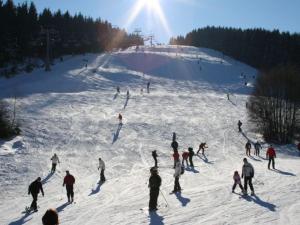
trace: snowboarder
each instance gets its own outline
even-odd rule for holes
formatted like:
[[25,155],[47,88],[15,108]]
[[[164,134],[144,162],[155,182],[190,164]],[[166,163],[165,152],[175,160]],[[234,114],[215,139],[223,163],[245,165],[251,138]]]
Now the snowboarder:
[[239,119],[238,124],[239,133],[240,132],[242,132],[241,125],[242,127],[242,123]]
[[179,179],[181,174],[181,170],[182,170],[180,161],[179,158],[176,162],[174,177],[175,178],[174,185],[174,191],[173,189],[172,193],[179,192],[181,191],[181,187],[179,181]]
[[63,186],[67,185],[66,186],[66,187],[68,202],[73,202],[74,200],[74,195],[73,186],[75,182],[75,180],[74,176],[70,174],[68,170],[66,172],[66,176],[64,177]]
[[61,163],[60,162],[58,157],[55,152],[54,155],[51,157],[52,165],[51,173],[54,173],[56,169],[57,163]]
[[119,122],[119,124],[122,124],[122,116],[120,112],[118,116]]
[[184,161],[186,161],[186,165],[189,166],[188,161],[189,153],[186,151],[185,150],[182,154],[182,164],[184,167]]
[[271,144],[266,153],[266,158],[269,159],[268,164],[268,169],[270,169],[270,165],[272,161],[272,168],[275,169],[275,162],[276,154],[275,150]]
[[249,140],[248,140],[245,146],[246,151],[246,155],[249,156],[251,156],[251,144]]
[[150,81],[148,81],[147,86],[147,93],[150,93]]
[[179,155],[178,150],[174,150],[173,156],[174,162],[174,167],[173,165],[174,170],[176,166],[176,163],[179,159],[180,156]]
[[30,207],[30,210],[34,210],[35,212],[39,211],[37,209],[37,201],[39,192],[41,191],[41,192],[44,197],[44,193],[41,181],[41,178],[39,177],[29,185],[28,191],[28,195],[32,194],[33,200]]
[[42,221],[43,225],[58,225],[59,223],[58,214],[56,210],[54,209],[48,209],[42,218]]
[[244,194],[248,195],[247,194],[247,188],[248,184],[249,184],[251,191],[251,195],[254,195],[254,190],[252,182],[252,178],[254,177],[254,169],[252,165],[252,164],[249,163],[245,157],[243,160],[244,164],[242,168],[242,178],[244,178]]
[[199,148],[197,152],[197,156],[199,153],[201,149],[202,151],[202,155],[204,155],[205,148],[209,148],[206,146],[206,142],[202,143],[199,145]]
[[191,167],[194,167],[193,160],[194,152],[192,147],[190,147],[188,148],[189,154],[189,162]]
[[157,201],[159,194],[159,189],[161,185],[161,178],[158,174],[158,172],[157,167],[152,167],[150,170],[151,175],[149,179],[149,184],[148,186],[150,190],[149,210],[149,211],[153,211],[157,210]]
[[121,87],[117,86],[117,93],[120,93],[120,88]]
[[155,166],[153,167],[158,167],[157,157],[158,157],[156,150],[152,151],[152,156],[155,162]]
[[239,174],[238,171],[235,171],[233,176],[234,184],[232,188],[232,192],[233,194],[236,187],[236,185],[240,185],[239,186],[242,192],[244,192],[244,189],[241,183],[241,179]]
[[262,148],[261,144],[257,141],[254,145],[255,151],[254,155],[255,154],[257,156],[259,156],[260,152],[261,147]]
[[105,182],[106,180],[106,179],[104,175],[105,168],[105,164],[103,160],[100,158],[99,159],[99,163],[98,170],[102,171],[100,173],[100,180],[101,182]]

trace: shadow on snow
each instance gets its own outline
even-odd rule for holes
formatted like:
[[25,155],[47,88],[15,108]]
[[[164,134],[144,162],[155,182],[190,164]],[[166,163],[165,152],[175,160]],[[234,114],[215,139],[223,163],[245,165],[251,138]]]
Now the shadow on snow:
[[112,144],[114,144],[117,140],[119,136],[120,131],[122,128],[123,124],[121,122],[118,126],[117,130],[116,131],[113,135],[113,139]]
[[178,193],[175,193],[176,197],[181,203],[184,208],[191,200],[188,198],[183,197],[180,192],[176,192]]
[[155,212],[151,212],[149,215],[150,219],[150,221],[149,225],[164,225],[163,220],[165,219],[161,216],[160,216],[154,211]]

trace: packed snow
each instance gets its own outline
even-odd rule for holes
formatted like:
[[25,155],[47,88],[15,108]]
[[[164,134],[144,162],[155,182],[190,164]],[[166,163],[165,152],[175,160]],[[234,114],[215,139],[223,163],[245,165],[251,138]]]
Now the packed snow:
[[[21,124],[22,134],[10,141],[0,141],[0,196],[0,224],[18,225],[25,224],[41,224],[41,219],[47,208],[56,208],[59,214],[60,224],[66,225],[93,224],[137,225],[148,224],[154,225],[169,224],[191,225],[210,224],[300,224],[300,176],[299,156],[294,146],[277,146],[276,171],[267,169],[265,151],[268,146],[249,121],[245,105],[257,74],[256,70],[221,53],[209,49],[189,47],[167,46],[146,47],[140,46],[121,51],[98,55],[94,54],[75,56],[53,66],[51,72],[36,70],[30,74],[22,74],[10,79],[0,78],[0,97],[11,103],[17,96],[17,115]],[[254,185],[256,196],[242,197],[238,186],[235,193],[231,193],[233,182],[232,176],[235,170],[241,172],[247,139],[253,141],[260,140],[264,146],[260,157],[254,156],[247,158],[255,168]],[[189,147],[193,147],[196,153],[201,142],[207,142],[206,158],[200,155],[194,157],[195,169],[188,168],[179,180],[183,189],[182,194],[168,194],[173,190],[174,174],[171,144],[172,132],[176,132],[180,154]],[[148,214],[147,209],[149,198],[148,180],[150,175],[149,168],[155,164],[150,153],[157,149],[159,170],[162,181],[158,212]],[[39,212],[30,214],[22,214],[26,206],[30,205],[32,198],[27,192],[29,184],[39,176],[42,178],[45,195],[38,198]],[[62,185],[66,169],[75,177],[75,203],[68,205],[65,190]],[[99,156],[106,162],[105,176],[107,181],[99,186],[99,173],[97,169]],[[51,163],[50,158],[55,152],[61,161],[54,175],[50,173]],[[243,133],[238,132],[237,123],[240,119],[243,123]],[[120,112],[123,116],[123,126],[119,128],[119,122],[117,117]],[[146,84],[150,80],[150,93],[146,93]],[[121,94],[116,94],[116,86],[120,86]],[[130,93],[130,99],[125,98],[127,89]],[[227,101],[227,92],[231,97]]]

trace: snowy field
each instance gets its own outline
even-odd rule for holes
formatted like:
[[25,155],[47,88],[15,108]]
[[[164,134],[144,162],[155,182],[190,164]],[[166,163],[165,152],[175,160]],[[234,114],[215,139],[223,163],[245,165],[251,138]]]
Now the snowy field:
[[[245,105],[248,95],[252,91],[253,77],[258,72],[254,69],[213,50],[189,47],[162,46],[158,47],[140,47],[138,51],[134,48],[108,54],[76,56],[54,66],[49,73],[39,70],[7,80],[0,78],[0,97],[10,101],[17,95],[17,112],[22,125],[22,135],[8,142],[0,142],[0,225],[41,224],[41,219],[47,208],[56,208],[62,225],[107,225],[178,224],[182,225],[225,224],[300,224],[300,170],[299,157],[294,146],[275,146],[278,154],[276,161],[277,171],[268,170],[265,155],[267,145],[248,120]],[[254,185],[256,196],[243,198],[238,187],[235,194],[231,193],[233,171],[238,170],[241,174],[242,160],[245,156],[244,146],[248,138],[252,141],[263,141],[262,157],[252,157],[248,159],[255,169]],[[171,145],[172,131],[177,133],[180,153],[190,147],[197,151],[200,142],[208,142],[207,158],[194,156],[195,170],[188,168],[179,180],[183,189],[181,194],[169,195],[173,189],[174,175]],[[148,206],[149,192],[147,185],[149,177],[149,169],[154,163],[150,152],[156,149],[159,156],[159,173],[162,178],[161,193],[158,200],[160,206],[158,212],[149,214],[140,210]],[[27,193],[28,185],[39,176],[42,177],[45,197],[39,196],[39,211],[29,215],[21,214],[25,207],[30,205],[32,199]],[[64,174],[67,169],[75,176],[75,204],[67,204],[65,190],[62,186]],[[98,162],[100,156],[106,163],[106,182],[100,187],[97,183],[99,179]],[[61,162],[53,175],[49,172],[51,164],[50,158],[56,152]],[[239,119],[243,122],[243,134],[237,132],[237,123]],[[123,115],[123,126],[118,130],[118,112]],[[150,94],[146,93],[146,83],[150,81]],[[121,94],[116,96],[116,86],[120,86]],[[126,90],[130,90],[130,99],[126,100]],[[241,72],[247,76],[246,80],[241,76]],[[226,93],[231,93],[229,102]],[[84,67],[87,59],[88,67]],[[141,95],[141,87],[145,91]]]

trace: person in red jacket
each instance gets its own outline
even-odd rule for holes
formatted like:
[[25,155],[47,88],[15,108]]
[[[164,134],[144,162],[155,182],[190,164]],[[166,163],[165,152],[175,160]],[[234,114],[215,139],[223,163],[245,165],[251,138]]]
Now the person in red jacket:
[[[66,186],[67,195],[68,199],[68,202],[72,202],[74,201],[74,195],[73,186],[75,182],[75,180],[74,176],[71,175],[67,169],[66,174],[65,178],[64,176],[63,186],[67,185]],[[71,201],[70,200],[71,197]]]
[[275,162],[276,154],[275,150],[272,146],[271,144],[267,151],[266,156],[267,159],[269,159],[268,165],[268,169],[270,169],[270,165],[272,161],[272,166],[274,170],[275,168]]
[[174,167],[173,167],[175,170],[176,163],[179,159],[180,155],[179,157],[179,154],[177,150],[174,150],[173,156],[174,162]]
[[184,167],[184,161],[186,161],[186,165],[189,166],[188,162],[189,152],[185,151],[182,153],[182,164]]

